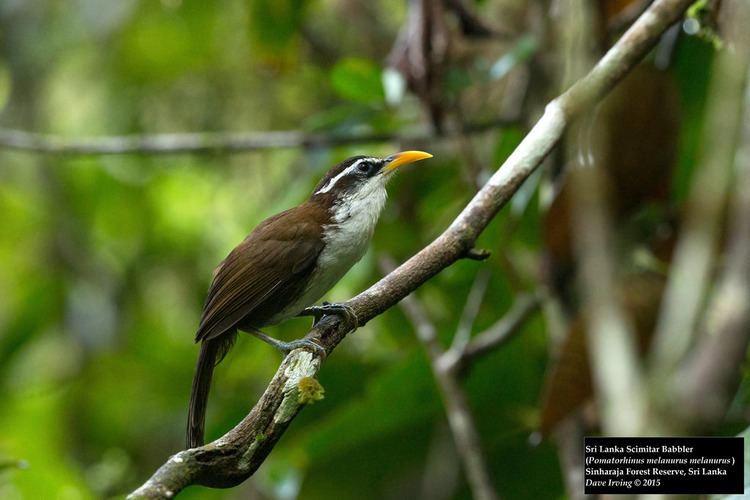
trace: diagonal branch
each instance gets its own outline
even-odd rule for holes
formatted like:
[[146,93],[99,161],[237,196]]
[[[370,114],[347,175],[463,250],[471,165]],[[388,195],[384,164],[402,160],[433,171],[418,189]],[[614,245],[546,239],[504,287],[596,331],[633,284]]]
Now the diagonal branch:
[[[435,240],[395,270],[366,290],[347,302],[363,324],[387,310],[436,274],[466,255],[480,234],[526,179],[558,143],[571,118],[602,98],[656,43],[659,37],[669,26],[680,18],[693,0],[656,0],[587,75],[562,95],[548,104],[544,114],[517,148],[475,196],[447,229]],[[238,484],[253,474],[265,459],[303,405],[316,395],[314,378],[323,362],[322,353],[298,349],[285,358],[263,395],[248,415],[233,429],[217,440],[202,447],[179,452],[162,465],[146,483],[132,494],[130,498],[169,498],[192,483],[225,488]],[[316,338],[329,355],[353,327],[337,318],[325,317],[306,337]]]

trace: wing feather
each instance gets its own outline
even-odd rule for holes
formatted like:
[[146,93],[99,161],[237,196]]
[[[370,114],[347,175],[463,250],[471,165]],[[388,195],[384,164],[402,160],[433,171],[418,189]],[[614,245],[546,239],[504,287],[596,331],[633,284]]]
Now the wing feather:
[[[287,301],[269,299],[283,296],[295,291],[305,274],[311,272],[324,245],[321,235],[321,224],[300,212],[300,206],[266,220],[229,254],[216,270],[204,307],[200,325],[196,335],[196,342],[214,338],[229,330],[235,330],[240,323],[261,322],[282,309]],[[260,314],[259,318],[253,318],[253,313]]]

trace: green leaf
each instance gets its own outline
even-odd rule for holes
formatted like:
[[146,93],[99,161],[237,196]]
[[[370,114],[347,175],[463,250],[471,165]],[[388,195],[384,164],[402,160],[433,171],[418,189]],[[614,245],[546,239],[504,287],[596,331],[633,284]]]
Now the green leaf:
[[218,48],[214,43],[216,24],[216,11],[203,2],[196,0],[185,0],[177,10],[173,11],[161,8],[157,2],[143,2],[139,8],[141,12],[123,32],[118,40],[119,50],[117,61],[124,77],[140,81],[154,81],[178,79],[186,70],[199,71],[208,67],[215,61]]
[[359,102],[368,102],[383,101],[384,95],[381,80],[381,69],[379,65],[369,60],[360,58],[345,58],[338,62],[331,71],[330,78],[331,86],[337,94],[346,99]]
[[285,48],[294,37],[303,22],[306,2],[302,0],[252,0],[248,3],[251,16],[251,35],[254,40],[263,49],[276,50]]
[[1,472],[7,469],[25,469],[28,467],[28,463],[24,460],[12,459],[4,459],[0,458],[0,472]]

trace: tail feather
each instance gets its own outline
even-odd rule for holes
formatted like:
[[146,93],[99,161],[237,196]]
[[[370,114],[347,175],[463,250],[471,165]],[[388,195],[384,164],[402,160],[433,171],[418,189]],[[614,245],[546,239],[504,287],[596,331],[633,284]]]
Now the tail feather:
[[202,342],[193,379],[188,418],[186,444],[188,449],[204,445],[204,430],[207,402],[214,368],[217,362],[217,356],[223,343],[220,339],[210,339]]

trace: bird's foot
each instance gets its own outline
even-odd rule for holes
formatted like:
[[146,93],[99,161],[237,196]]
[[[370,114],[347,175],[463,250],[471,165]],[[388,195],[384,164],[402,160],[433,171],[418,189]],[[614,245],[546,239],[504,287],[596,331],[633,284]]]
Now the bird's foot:
[[265,342],[282,352],[285,356],[295,349],[304,348],[308,348],[319,353],[324,357],[327,355],[325,348],[313,340],[304,338],[287,342],[276,339],[265,334],[259,331],[251,331],[250,333]]
[[326,315],[335,315],[340,317],[349,324],[353,325],[353,329],[355,329],[360,325],[356,314],[352,308],[345,304],[324,302],[319,306],[312,306],[304,309],[298,316],[311,316],[314,318],[313,327]]

